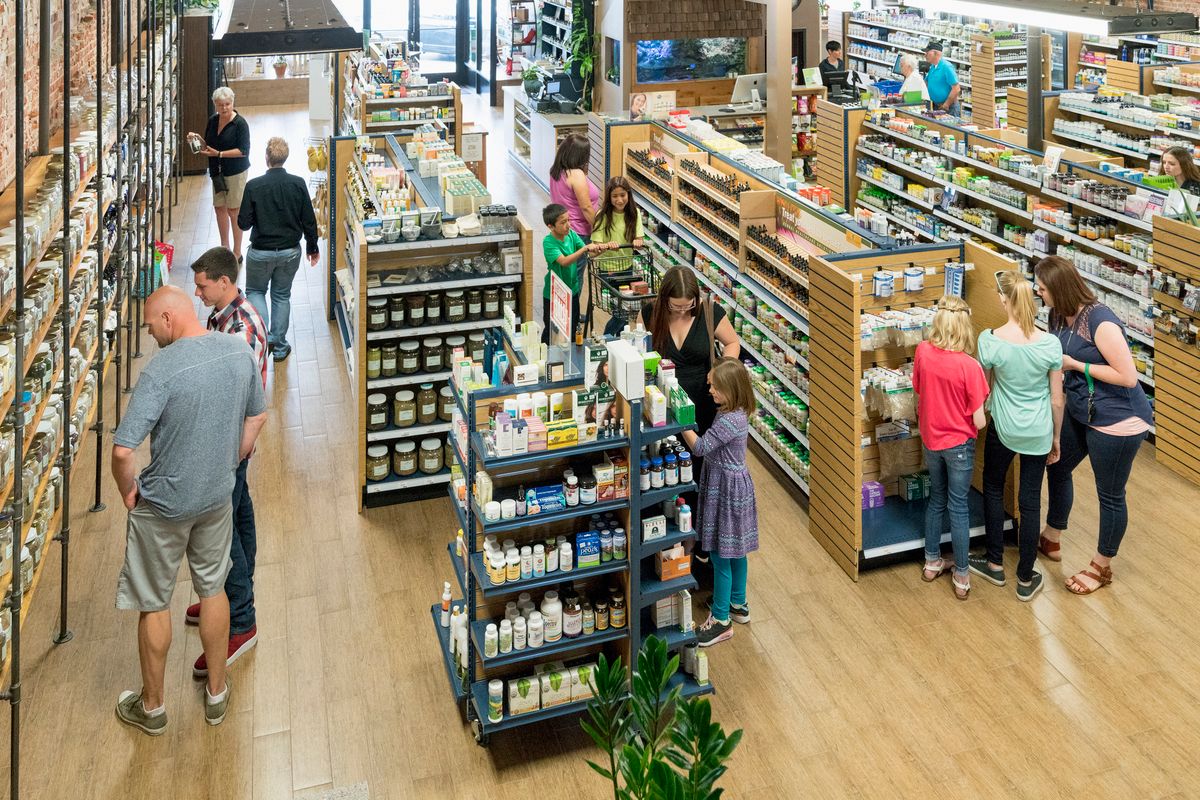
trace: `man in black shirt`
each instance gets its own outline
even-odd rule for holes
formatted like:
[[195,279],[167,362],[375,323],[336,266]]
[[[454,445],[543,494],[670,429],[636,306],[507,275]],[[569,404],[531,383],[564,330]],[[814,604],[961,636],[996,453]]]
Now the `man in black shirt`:
[[842,58],[842,48],[840,42],[831,39],[826,45],[827,58],[818,63],[823,83],[828,86],[827,74],[831,72],[840,72],[845,71],[846,67]]
[[[309,262],[314,266],[318,263],[319,255],[315,215],[305,180],[286,172],[283,166],[289,154],[288,144],[284,138],[274,137],[268,141],[266,153],[268,172],[247,182],[238,218],[238,225],[243,230],[250,230],[251,247],[246,254],[246,295],[268,327],[268,345],[276,362],[284,361],[292,351],[286,337],[290,319],[290,301],[291,287],[301,259],[300,240],[302,234],[306,242]],[[265,298],[269,289],[271,297],[269,309]]]

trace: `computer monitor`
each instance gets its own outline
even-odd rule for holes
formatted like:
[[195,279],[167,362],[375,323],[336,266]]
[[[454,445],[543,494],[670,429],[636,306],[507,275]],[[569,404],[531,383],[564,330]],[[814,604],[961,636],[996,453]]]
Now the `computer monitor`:
[[736,79],[730,102],[734,104],[753,102],[765,102],[767,97],[767,73],[762,73],[739,75]]
[[848,93],[849,85],[849,71],[829,71],[824,73],[823,77],[829,96]]

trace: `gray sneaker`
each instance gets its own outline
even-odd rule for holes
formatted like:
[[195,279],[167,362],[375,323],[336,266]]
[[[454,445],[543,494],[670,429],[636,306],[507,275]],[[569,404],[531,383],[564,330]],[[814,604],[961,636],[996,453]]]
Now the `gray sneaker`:
[[1006,577],[1003,569],[994,569],[990,566],[987,557],[982,557],[970,556],[968,560],[969,564],[969,571],[978,575],[996,586],[1005,586],[1006,582]]
[[138,729],[150,736],[159,736],[165,732],[168,720],[165,713],[152,716],[147,714],[143,705],[141,693],[126,690],[120,694],[116,708],[116,714],[122,722]]
[[1017,589],[1016,593],[1019,600],[1023,602],[1029,602],[1043,587],[1044,580],[1042,574],[1035,571],[1029,584],[1023,584],[1018,579]]
[[219,702],[210,704],[206,685],[204,689],[204,696],[205,716],[207,724],[214,726],[221,724],[225,718],[232,692],[231,682],[227,674],[226,681],[226,688],[223,699]]
[[[748,624],[751,620],[749,606],[739,606],[730,604],[730,618],[735,622],[742,624]],[[711,595],[705,602],[705,606],[711,613],[713,602]]]

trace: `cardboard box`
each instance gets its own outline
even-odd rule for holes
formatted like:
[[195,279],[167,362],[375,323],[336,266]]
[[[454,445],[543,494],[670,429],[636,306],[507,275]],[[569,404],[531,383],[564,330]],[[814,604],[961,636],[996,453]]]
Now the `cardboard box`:
[[609,354],[609,377],[619,393],[628,400],[641,399],[644,393],[645,377],[643,356],[629,341],[618,340],[607,343]]
[[597,498],[598,502],[605,502],[615,499],[615,488],[614,477],[615,471],[613,465],[607,461],[599,464],[593,465],[593,475],[597,483]]
[[678,607],[676,601],[676,595],[658,600],[655,605],[652,613],[653,623],[658,630],[673,628],[678,625]]
[[585,389],[590,389],[599,384],[608,383],[608,370],[607,366],[609,358],[608,348],[603,341],[590,341],[584,344],[583,375]]
[[876,481],[868,481],[863,483],[862,490],[862,509],[869,509],[882,507],[884,503],[885,492],[883,485]]
[[572,446],[578,442],[578,424],[572,419],[553,421],[545,425],[547,440],[547,449],[553,449]]
[[613,466],[614,499],[627,499],[630,495],[630,474],[628,460],[625,455],[617,454],[607,456],[608,463]]
[[594,694],[594,676],[596,665],[592,663],[587,663],[570,668],[571,684],[571,698],[573,702],[592,698]]
[[555,661],[542,662],[536,665],[534,669],[534,674],[538,676],[550,672],[558,670],[560,671],[566,669],[564,662],[560,660],[553,660]]
[[570,671],[565,668],[544,671],[538,676],[542,708],[549,708],[571,702],[572,696],[572,684]]
[[511,717],[540,710],[541,706],[540,680],[534,676],[507,680],[508,713]]
[[577,424],[595,420],[595,407],[596,395],[594,391],[590,390],[572,390],[572,415]]
[[656,553],[655,558],[655,572],[661,580],[666,581],[686,576],[691,574],[691,556],[683,551],[682,547],[678,547]]
[[924,498],[923,487],[923,482],[919,474],[903,475],[898,480],[898,494],[904,501],[914,501]]
[[667,424],[667,404],[666,397],[661,390],[654,386],[645,387],[642,409],[645,420],[652,427],[661,427]]
[[667,521],[664,515],[658,515],[642,518],[642,539],[643,543],[647,543],[664,538],[667,533]]

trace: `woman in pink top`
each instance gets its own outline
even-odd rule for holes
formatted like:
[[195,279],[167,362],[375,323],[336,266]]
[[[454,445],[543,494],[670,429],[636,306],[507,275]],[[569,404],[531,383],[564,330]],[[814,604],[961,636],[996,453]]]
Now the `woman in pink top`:
[[560,204],[567,209],[572,229],[587,241],[590,237],[600,198],[599,190],[588,178],[586,172],[590,154],[590,144],[586,136],[579,134],[569,134],[560,144],[550,171],[550,202]]

